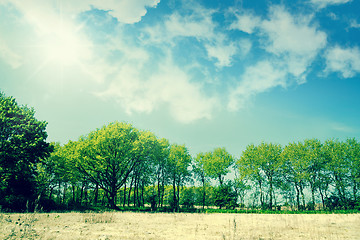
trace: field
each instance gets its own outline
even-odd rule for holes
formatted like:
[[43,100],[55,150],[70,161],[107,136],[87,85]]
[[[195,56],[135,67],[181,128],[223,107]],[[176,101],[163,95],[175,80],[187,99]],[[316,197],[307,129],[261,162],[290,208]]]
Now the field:
[[72,212],[68,213],[48,213],[8,214],[0,214],[0,239],[109,239],[360,239],[360,214],[296,214],[292,215],[286,214],[218,214],[157,213],[110,212],[100,213],[85,213]]

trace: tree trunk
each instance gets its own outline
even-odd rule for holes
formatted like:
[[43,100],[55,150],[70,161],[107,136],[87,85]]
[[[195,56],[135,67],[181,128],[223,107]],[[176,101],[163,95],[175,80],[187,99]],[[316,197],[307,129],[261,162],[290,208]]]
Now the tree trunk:
[[262,183],[260,179],[259,183],[260,193],[260,202],[262,208],[264,204],[263,194],[262,187]]
[[302,198],[303,206],[305,210],[306,203],[305,202],[305,197],[304,196],[302,184],[300,184],[300,190]]
[[158,194],[158,204],[160,207],[161,203],[161,196],[160,183],[160,179],[158,179],[157,186],[158,190],[157,188]]
[[357,193],[357,184],[355,180],[353,180],[353,196],[355,204],[357,201],[357,195],[356,197]]
[[128,196],[128,208],[130,205],[130,200],[132,188],[134,178],[132,176],[132,179],[130,185]]
[[85,185],[85,183],[83,182],[80,193],[80,196],[78,200],[79,204],[83,203],[82,202],[83,196]]
[[52,197],[54,186],[50,188],[49,197],[49,199],[52,199]]
[[320,188],[319,187],[319,192],[321,197],[323,208],[324,211],[325,209],[326,208],[323,194]]
[[65,203],[66,199],[66,190],[67,186],[66,183],[64,183],[64,187],[63,192],[62,202]]
[[76,193],[75,184],[72,184],[72,202],[75,203],[76,201]]
[[177,202],[176,207],[178,212],[180,209],[180,186],[178,182],[177,189]]
[[144,186],[142,186],[141,193],[142,202],[142,206],[146,205],[145,204],[144,193]]
[[125,207],[126,203],[126,183],[125,181],[124,190],[123,203],[123,207]]
[[119,210],[119,209],[116,205],[116,197],[117,193],[116,189],[112,189],[110,193],[109,191],[109,203],[111,208],[114,209]]
[[[176,180],[174,176],[173,183],[173,208],[175,207],[176,209],[177,204],[176,191]],[[175,211],[177,210],[175,209],[174,209],[172,210]]]
[[205,180],[204,179],[202,180],[203,186],[203,195],[202,204],[203,204],[202,208],[204,209],[205,207],[206,193],[205,184]]
[[297,204],[298,212],[300,209],[300,194],[299,187],[297,183],[295,183],[296,195]]
[[133,204],[135,208],[137,205],[137,196],[138,180],[136,175],[135,177],[134,185],[133,196]]
[[165,189],[165,185],[163,182],[161,185],[161,207],[163,207],[164,199]]
[[96,184],[94,194],[94,205],[96,206],[97,205],[98,197],[98,190],[99,186],[100,185]]
[[270,185],[270,194],[269,205],[269,209],[272,210],[273,196],[273,188],[272,177],[271,175],[269,179]]
[[220,187],[222,187],[223,183],[222,175],[219,175],[218,177],[219,179]]

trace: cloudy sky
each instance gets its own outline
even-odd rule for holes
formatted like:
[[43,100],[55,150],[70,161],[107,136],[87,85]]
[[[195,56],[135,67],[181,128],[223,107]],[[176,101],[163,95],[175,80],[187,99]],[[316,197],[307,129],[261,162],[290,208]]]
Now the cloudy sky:
[[334,138],[360,137],[360,0],[354,0],[229,0],[225,1],[199,0],[0,0],[0,89],[7,95],[14,96],[20,104],[27,104],[35,108],[37,118],[48,122],[48,140],[65,143],[115,120],[129,122],[139,129],[152,131],[159,137],[167,138],[173,143],[185,144],[193,155],[202,151],[209,151],[216,147],[224,147],[237,158],[248,144],[257,144],[263,141],[284,144],[314,137],[323,140]]

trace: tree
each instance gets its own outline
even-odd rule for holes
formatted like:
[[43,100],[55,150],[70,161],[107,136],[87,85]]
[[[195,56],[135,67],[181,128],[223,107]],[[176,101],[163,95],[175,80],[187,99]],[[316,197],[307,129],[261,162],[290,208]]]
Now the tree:
[[[148,131],[140,132],[138,142],[139,146],[141,146],[140,155],[140,160],[133,170],[134,186],[134,206],[138,206],[143,205],[144,201],[143,193],[144,191],[145,185],[152,183],[152,178],[154,174],[158,159],[160,157],[161,150],[161,146],[159,142],[154,134]],[[139,194],[139,187],[141,190],[141,194]]]
[[306,170],[307,176],[307,181],[309,184],[311,192],[312,200],[311,206],[312,210],[314,210],[315,204],[315,192],[319,185],[321,180],[320,178],[321,176],[321,171],[322,171],[324,167],[322,151],[321,152],[322,146],[321,142],[317,139],[307,139],[306,141],[305,139],[303,146],[303,150],[305,151],[304,156],[304,162],[305,160],[307,166]]
[[0,92],[0,200],[0,204],[13,209],[20,210],[24,208],[27,201],[32,201],[36,198],[37,188],[35,179],[36,173],[36,166],[41,160],[49,156],[52,150],[52,146],[46,142],[47,135],[46,130],[46,121],[40,121],[35,118],[35,112],[33,108],[18,105],[16,101],[13,97],[8,97]]
[[112,208],[117,209],[116,200],[117,192],[126,181],[129,175],[141,160],[142,146],[139,140],[139,131],[130,125],[125,123],[114,122],[90,133],[85,137],[81,138],[78,143],[78,150],[80,157],[76,165],[80,172],[86,175],[89,180],[94,184],[98,185],[105,191],[108,196],[109,204]]
[[346,205],[348,192],[347,193],[348,179],[348,175],[349,163],[347,160],[347,144],[336,140],[328,140],[324,142],[323,148],[324,154],[326,166],[325,166],[329,173],[333,184],[336,190],[337,197],[340,199],[341,205]]
[[169,167],[170,173],[173,189],[173,197],[170,205],[174,211],[179,211],[180,189],[185,183],[185,182],[189,180],[190,172],[188,169],[192,159],[185,145],[180,145],[174,144],[170,146],[169,163]]
[[279,176],[280,170],[279,172],[281,165],[282,167],[282,161],[281,156],[282,148],[281,146],[277,144],[267,143],[262,143],[258,148],[259,153],[260,157],[258,159],[261,170],[265,173],[269,187],[269,193],[270,197],[269,202],[269,209],[272,209],[273,204],[274,188],[274,184]]
[[264,207],[263,190],[262,188],[264,183],[268,184],[269,188],[268,192],[269,196],[269,202],[267,207],[271,210],[273,205],[274,191],[274,185],[277,181],[280,176],[280,168],[282,165],[282,161],[281,157],[282,147],[277,144],[267,143],[263,143],[258,146],[251,145],[247,147],[239,161],[238,164],[240,172],[240,175],[249,176],[253,180],[258,182],[260,190],[260,199],[262,207]]
[[224,182],[224,178],[229,172],[230,171],[230,167],[234,164],[234,160],[233,156],[226,151],[225,148],[217,148],[212,152],[206,153],[203,159],[204,163],[203,164],[204,169],[207,176],[214,179],[218,179],[219,181],[220,186],[222,186]]
[[170,149],[171,145],[169,143],[167,139],[162,138],[158,140],[157,148],[155,152],[154,165],[155,182],[157,183],[158,201],[159,206],[163,207],[163,202],[165,189],[165,185],[168,183],[169,177],[170,166],[169,159]]
[[231,185],[231,181],[227,183],[219,186],[215,189],[215,205],[219,207],[220,209],[224,207],[233,209],[238,206],[237,201],[237,196],[236,191],[234,191]]
[[237,170],[238,166],[236,164],[234,167],[235,173],[235,177],[232,184],[237,197],[241,198],[240,199],[240,205],[242,208],[245,204],[245,199],[246,191],[250,190],[251,188],[251,186],[247,184],[246,179],[242,176],[238,176]]
[[262,172],[258,163],[259,163],[258,159],[260,158],[257,147],[255,145],[251,144],[246,147],[237,163],[238,168],[240,176],[241,176],[242,180],[248,180],[254,183],[258,188],[260,192],[260,202],[261,206],[264,206],[264,201],[263,186],[265,181],[265,177]]
[[192,169],[193,167],[193,172],[196,179],[200,181],[202,185],[202,198],[201,196],[202,201],[201,201],[203,210],[205,208],[206,198],[206,188],[205,186],[208,180],[208,178],[206,174],[205,173],[204,164],[205,154],[203,153],[199,153],[195,159],[194,158]]
[[[284,165],[282,167],[284,176],[286,181],[295,188],[296,192],[297,205],[298,209],[300,209],[305,206],[304,188],[305,188],[307,180],[310,177],[307,171],[308,165],[304,144],[300,142],[296,143],[291,143],[286,146],[283,151],[282,156],[284,161]],[[303,205],[300,204],[300,194],[302,198]]]
[[347,156],[349,171],[350,184],[352,187],[352,196],[353,200],[355,203],[359,200],[357,196],[358,194],[358,190],[360,186],[360,144],[355,138],[351,138],[346,140],[347,148]]

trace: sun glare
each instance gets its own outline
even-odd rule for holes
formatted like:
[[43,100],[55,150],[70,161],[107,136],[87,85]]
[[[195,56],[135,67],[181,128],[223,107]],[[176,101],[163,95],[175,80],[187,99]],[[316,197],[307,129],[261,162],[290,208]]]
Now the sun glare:
[[73,65],[76,64],[80,64],[82,59],[86,59],[90,55],[89,46],[86,42],[86,40],[82,39],[80,35],[76,32],[72,31],[67,31],[64,29],[59,29],[53,31],[44,41],[42,45],[43,52],[45,60],[48,64],[52,63],[55,64],[59,64],[63,66]]

